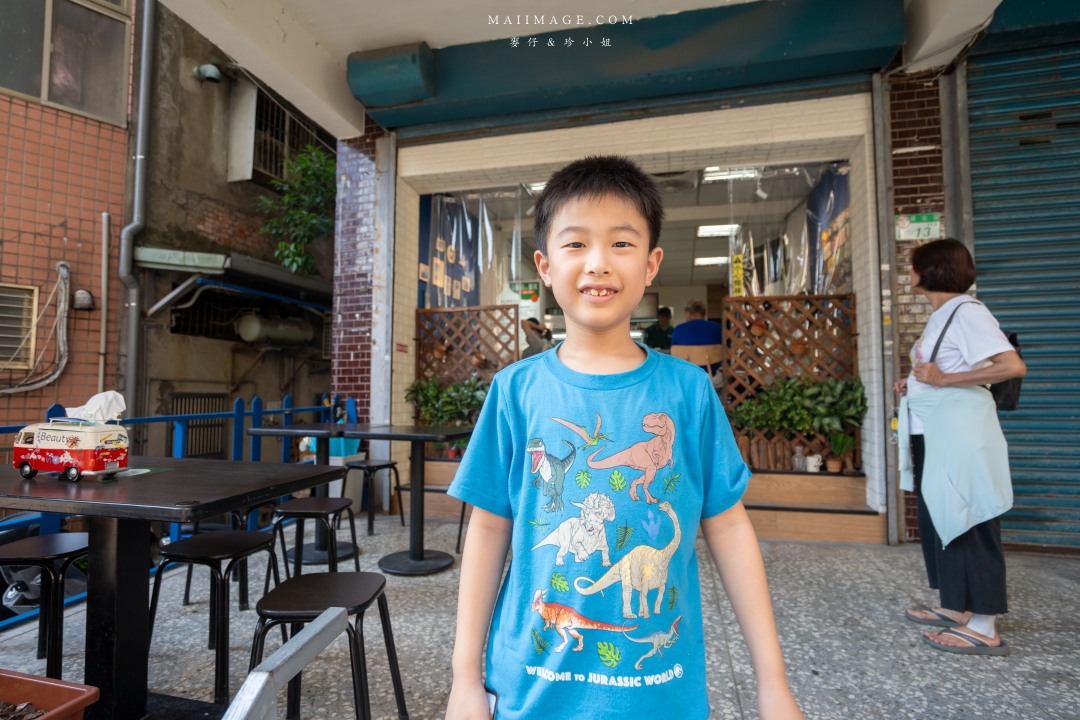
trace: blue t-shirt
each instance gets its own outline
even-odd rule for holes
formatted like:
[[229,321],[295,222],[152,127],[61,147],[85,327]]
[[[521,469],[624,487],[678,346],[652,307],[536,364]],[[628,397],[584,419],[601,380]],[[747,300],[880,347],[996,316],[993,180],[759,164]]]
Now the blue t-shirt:
[[699,719],[708,717],[704,643],[695,540],[700,519],[726,511],[742,498],[750,473],[738,451],[731,428],[707,376],[690,363],[649,350],[645,361],[633,371],[605,375],[581,374],[562,365],[556,349],[511,365],[496,375],[449,494],[487,511],[513,520],[512,561],[495,605],[487,650],[486,683],[498,696],[497,720],[588,715],[592,719],[637,717]]
[[672,345],[680,345],[695,346],[720,344],[722,340],[722,326],[718,323],[703,319],[694,319],[675,326],[672,338]]

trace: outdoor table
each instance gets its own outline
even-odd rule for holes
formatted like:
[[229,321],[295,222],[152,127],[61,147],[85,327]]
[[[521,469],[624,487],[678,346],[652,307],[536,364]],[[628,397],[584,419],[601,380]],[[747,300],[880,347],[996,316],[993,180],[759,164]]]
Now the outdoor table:
[[[141,474],[120,475],[111,481],[87,478],[73,484],[51,473],[39,473],[35,479],[24,480],[12,466],[0,467],[0,506],[11,509],[89,516],[89,558],[84,683],[100,689],[100,699],[85,710],[85,720],[138,720],[148,714],[149,620],[149,571],[151,563],[151,522],[188,523],[269,502],[284,495],[339,479],[345,469],[318,465],[281,464],[149,457],[130,457],[129,468],[150,470]],[[227,644],[218,644],[215,687],[224,687],[228,677]],[[193,701],[154,695],[151,707],[159,712],[192,706]]]
[[[329,438],[341,437],[342,424],[328,423],[297,423],[299,424],[253,428],[248,429],[248,435],[281,437],[285,443],[287,438],[298,437],[314,437],[320,440],[316,446],[316,465],[328,465],[330,457],[329,448]],[[329,560],[327,532],[322,523],[315,522],[315,543],[302,543],[304,523],[304,519],[296,519],[297,547],[304,546],[301,555],[303,565],[319,565],[328,564]],[[351,542],[337,541],[336,547],[338,560],[349,558],[358,550]],[[329,493],[329,485],[321,485],[314,489],[314,497],[327,497]],[[288,551],[285,561],[296,560],[295,548]]]
[[399,426],[389,425],[341,424],[342,436],[350,439],[405,441],[411,442],[410,468],[410,542],[408,550],[396,552],[383,557],[378,562],[379,567],[387,573],[399,575],[426,575],[435,573],[451,567],[455,560],[448,553],[424,549],[424,477],[425,467],[424,448],[426,442],[446,442],[469,437],[473,431],[473,426],[451,427]]

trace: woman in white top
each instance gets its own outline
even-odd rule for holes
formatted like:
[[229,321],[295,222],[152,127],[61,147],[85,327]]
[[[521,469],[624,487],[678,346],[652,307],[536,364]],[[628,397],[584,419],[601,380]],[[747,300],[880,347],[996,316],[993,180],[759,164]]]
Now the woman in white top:
[[551,330],[534,318],[521,320],[521,326],[526,336],[527,347],[520,356],[524,359],[542,353],[554,347]]
[[[964,293],[976,282],[975,261],[963,244],[951,238],[922,245],[912,253],[911,290],[927,298],[934,310],[911,354],[912,370],[910,377],[897,383],[895,390],[910,397],[949,387],[986,386],[1026,374],[1026,367],[988,309]],[[910,418],[911,445],[921,541],[930,587],[939,590],[941,606],[930,610],[909,609],[905,615],[914,622],[948,628],[942,631],[925,633],[926,640],[937,649],[964,654],[1005,654],[1009,650],[995,631],[996,616],[1007,612],[1004,558],[1001,541],[999,517],[977,524],[943,548],[922,495],[921,484],[926,451],[922,421],[913,414]],[[940,340],[936,358],[931,357]]]

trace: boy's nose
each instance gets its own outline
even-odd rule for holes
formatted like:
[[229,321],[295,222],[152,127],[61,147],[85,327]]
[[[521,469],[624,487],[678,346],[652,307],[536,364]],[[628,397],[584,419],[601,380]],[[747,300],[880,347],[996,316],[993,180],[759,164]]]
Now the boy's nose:
[[586,260],[585,269],[586,273],[593,275],[607,275],[610,271],[606,256],[600,249],[589,253]]

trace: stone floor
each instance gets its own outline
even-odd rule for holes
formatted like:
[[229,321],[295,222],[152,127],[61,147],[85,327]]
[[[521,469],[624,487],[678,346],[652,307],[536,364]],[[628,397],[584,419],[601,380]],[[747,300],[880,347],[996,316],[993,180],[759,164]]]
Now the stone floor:
[[[762,543],[791,685],[808,718],[1079,718],[1080,710],[1080,560],[1014,554],[1008,557],[1010,603],[1014,609],[998,626],[1013,650],[1007,658],[974,658],[941,653],[920,643],[919,627],[902,618],[905,606],[934,604],[935,594],[927,590],[918,548],[774,542]],[[389,577],[387,591],[411,718],[442,719],[449,689],[458,568],[425,578]],[[167,575],[150,657],[151,691],[209,701],[212,697],[213,653],[206,649],[208,576],[197,570],[192,604],[182,608],[183,571]],[[755,718],[755,687],[748,653],[704,544],[698,541],[713,718]],[[303,717],[352,719],[348,650],[341,637],[304,674]],[[376,613],[369,614],[367,638],[374,718],[397,717]],[[35,626],[24,626],[0,635],[0,667],[43,675],[44,661],[34,660]],[[361,570],[375,570],[378,557],[407,546],[407,533],[394,518],[378,518],[376,537],[361,536]],[[231,692],[243,682],[255,619],[254,611],[236,612],[234,594],[231,627]],[[80,606],[68,610],[65,627],[65,678],[78,680],[82,675],[84,608]],[[457,524],[428,521],[426,533],[428,547],[453,551]],[[250,586],[255,596],[261,589],[262,568],[253,568]],[[280,635],[271,633],[268,652],[280,645]]]

